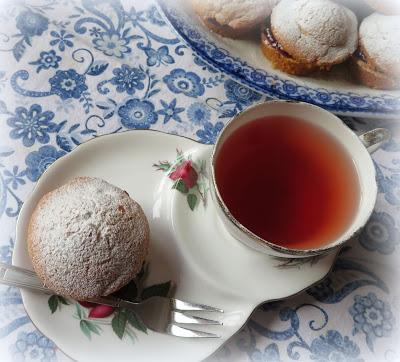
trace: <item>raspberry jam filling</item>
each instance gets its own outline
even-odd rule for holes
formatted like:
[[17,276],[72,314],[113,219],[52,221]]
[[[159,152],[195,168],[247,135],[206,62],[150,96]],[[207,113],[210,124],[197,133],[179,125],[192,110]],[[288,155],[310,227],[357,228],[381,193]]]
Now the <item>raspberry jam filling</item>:
[[285,51],[283,47],[275,38],[273,34],[269,24],[266,24],[266,25],[263,30],[266,38],[269,44],[275,49],[282,55],[286,57],[291,58],[291,56]]

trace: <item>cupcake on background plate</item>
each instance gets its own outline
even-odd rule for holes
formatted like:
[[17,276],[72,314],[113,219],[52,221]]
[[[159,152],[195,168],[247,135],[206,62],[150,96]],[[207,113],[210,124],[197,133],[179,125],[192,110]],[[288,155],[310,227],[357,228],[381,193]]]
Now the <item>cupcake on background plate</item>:
[[374,13],[362,21],[359,31],[359,47],[357,51],[353,56],[351,60],[351,67],[352,75],[361,83],[371,88],[392,90],[400,88],[400,16],[390,16]]
[[211,30],[225,37],[238,38],[242,37],[254,30],[270,15],[273,8],[280,0],[192,0],[193,7],[204,24]]
[[35,271],[46,286],[58,294],[78,300],[85,300],[111,294],[126,285],[139,273],[147,255],[149,246],[149,226],[145,215],[139,204],[132,200],[126,192],[98,178],[78,177],[66,184],[44,195],[38,203],[30,219],[27,242],[29,254]]
[[357,49],[358,39],[358,22],[354,13],[346,7],[329,0],[282,0],[273,10],[270,19],[262,29],[261,40],[262,51],[275,67],[287,73],[297,75],[304,75],[319,70],[328,70],[334,65],[342,63],[348,59]]

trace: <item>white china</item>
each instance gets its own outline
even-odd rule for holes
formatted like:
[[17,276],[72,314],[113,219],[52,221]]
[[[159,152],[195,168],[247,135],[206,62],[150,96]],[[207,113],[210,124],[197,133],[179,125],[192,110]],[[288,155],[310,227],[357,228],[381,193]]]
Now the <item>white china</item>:
[[[366,145],[366,136],[358,137],[336,116],[322,108],[305,103],[288,101],[268,101],[248,108],[233,118],[222,130],[217,140],[213,151],[211,165],[212,191],[219,216],[230,233],[237,239],[256,250],[275,256],[299,258],[322,254],[340,247],[363,227],[369,218],[374,208],[377,195],[377,184],[375,178],[375,168],[367,147],[371,150],[376,150],[377,145],[387,140],[390,135],[386,129],[378,129],[369,133],[377,135],[377,137],[368,141]],[[313,249],[292,249],[274,244],[257,236],[240,223],[230,212],[220,195],[215,177],[214,165],[220,150],[226,139],[242,126],[256,119],[273,115],[282,116],[297,117],[314,125],[322,128],[338,141],[351,157],[356,168],[359,180],[361,197],[357,213],[349,226],[336,240],[332,240],[329,244]]]
[[[23,302],[29,316],[37,328],[54,342],[62,351],[75,360],[96,362],[116,360],[121,361],[200,361],[215,351],[244,325],[252,312],[261,303],[291,296],[319,281],[328,273],[335,259],[335,253],[313,260],[281,260],[258,252],[240,243],[229,234],[218,220],[215,207],[209,196],[206,171],[213,148],[182,137],[169,135],[154,131],[133,131],[96,138],[82,145],[50,166],[40,179],[32,195],[26,201],[19,215],[13,265],[33,269],[27,252],[26,235],[29,218],[38,200],[45,194],[76,176],[90,176],[99,177],[125,190],[141,204],[149,220],[151,231],[151,249],[149,259],[149,274],[146,280],[146,285],[172,281],[174,285],[171,295],[181,299],[224,308],[223,326],[208,326],[207,330],[220,334],[222,338],[195,340],[178,338],[149,331],[145,334],[140,330],[129,328],[120,340],[111,326],[112,316],[102,319],[88,319],[88,311],[71,300],[69,305],[50,303],[54,310],[52,314],[49,307],[49,296],[21,290]],[[172,187],[175,183],[167,166],[175,167],[187,161],[197,172],[196,187],[190,188],[186,194]],[[326,122],[326,127],[338,127]]]

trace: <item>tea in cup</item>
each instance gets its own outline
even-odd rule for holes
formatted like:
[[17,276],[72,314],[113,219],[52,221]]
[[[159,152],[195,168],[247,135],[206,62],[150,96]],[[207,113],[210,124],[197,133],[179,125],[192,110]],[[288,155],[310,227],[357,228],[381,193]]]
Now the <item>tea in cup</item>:
[[235,237],[249,246],[263,252],[281,257],[305,257],[320,254],[339,247],[365,225],[374,208],[377,192],[374,167],[367,146],[375,147],[390,136],[386,129],[372,130],[368,136],[357,137],[338,117],[323,109],[306,103],[281,101],[271,101],[253,106],[234,117],[223,129],[215,145],[211,160],[212,194],[217,203],[217,209],[224,224]]

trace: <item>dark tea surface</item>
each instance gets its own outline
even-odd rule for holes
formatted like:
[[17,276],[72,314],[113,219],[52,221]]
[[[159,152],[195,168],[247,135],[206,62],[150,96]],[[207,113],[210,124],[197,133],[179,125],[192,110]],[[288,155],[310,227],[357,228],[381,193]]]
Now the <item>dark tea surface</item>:
[[215,167],[216,180],[221,197],[235,218],[247,228],[260,237],[275,244],[297,249],[316,248],[334,240],[351,224],[359,206],[360,196],[360,188],[356,168],[349,154],[334,138],[321,128],[300,119],[283,116],[271,116],[252,121],[236,130],[223,144],[218,154]]

